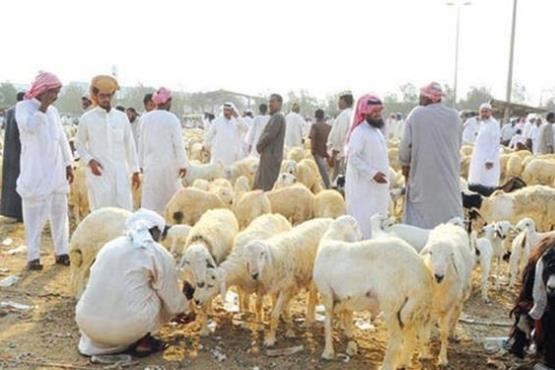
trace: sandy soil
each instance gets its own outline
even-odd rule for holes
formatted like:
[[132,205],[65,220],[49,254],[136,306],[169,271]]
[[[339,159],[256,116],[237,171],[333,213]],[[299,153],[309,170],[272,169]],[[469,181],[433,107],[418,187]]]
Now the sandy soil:
[[[91,364],[88,359],[80,356],[76,350],[79,334],[74,321],[75,300],[68,293],[69,268],[55,266],[50,237],[46,234],[44,240],[44,255],[42,259],[45,269],[41,272],[24,272],[25,254],[5,255],[5,251],[24,244],[23,226],[6,224],[0,219],[0,279],[13,274],[19,275],[21,279],[11,288],[0,288],[0,301],[12,301],[35,307],[25,311],[0,308],[0,369],[102,369],[105,365]],[[299,296],[293,305],[297,337],[292,339],[286,339],[280,330],[276,348],[286,348],[303,344],[303,350],[293,355],[278,357],[269,357],[262,345],[262,334],[256,331],[248,319],[224,310],[220,301],[216,306],[213,319],[217,326],[213,335],[208,338],[198,338],[196,324],[166,326],[160,335],[172,345],[165,352],[140,361],[127,369],[178,369],[182,368],[215,369],[377,369],[382,359],[388,334],[378,321],[375,330],[356,329],[355,336],[359,345],[359,353],[344,363],[344,358],[329,362],[320,359],[324,341],[323,324],[319,321],[312,330],[305,331],[303,324],[304,296]],[[481,343],[485,337],[507,335],[509,327],[493,326],[460,323],[457,330],[459,341],[451,341],[449,349],[450,369],[531,369],[532,358],[523,363],[504,353],[488,353]],[[492,303],[487,305],[483,303],[476,288],[465,308],[464,317],[484,322],[509,323],[508,312],[515,295],[504,286],[500,292],[491,294]],[[338,354],[344,352],[346,344],[338,330],[335,347]],[[436,369],[432,363],[420,363],[414,359],[412,369]],[[12,243],[7,247],[1,242],[11,237]],[[438,343],[434,340],[433,347],[434,354],[438,352]],[[362,314],[356,317],[365,320],[366,315]],[[477,274],[473,286],[478,287]],[[225,354],[225,359],[218,358],[218,354]]]

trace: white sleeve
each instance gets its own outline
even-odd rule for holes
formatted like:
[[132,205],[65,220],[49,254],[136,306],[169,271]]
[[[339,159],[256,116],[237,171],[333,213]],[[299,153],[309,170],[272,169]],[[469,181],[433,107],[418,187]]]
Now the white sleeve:
[[76,136],[75,141],[75,146],[83,165],[87,166],[94,158],[87,148],[89,139],[88,136],[88,127],[87,120],[81,117]]
[[135,142],[131,129],[131,125],[128,120],[127,116],[124,117],[125,122],[124,129],[124,138],[126,154],[127,159],[129,167],[131,173],[136,173],[140,171],[139,167],[138,158]]
[[33,113],[30,112],[27,106],[17,104],[15,113],[17,125],[20,131],[30,134],[34,134],[38,130],[41,125],[47,125],[47,115],[39,110]]
[[353,166],[366,177],[371,182],[378,171],[366,162],[364,158],[364,151],[365,145],[363,138],[359,135],[355,135],[354,132],[350,139],[350,142],[348,146],[348,162]]
[[174,126],[173,132],[172,134],[172,138],[174,149],[176,156],[176,160],[180,168],[188,168],[188,162],[184,145],[182,135],[182,129],[180,124],[178,120],[176,120]]

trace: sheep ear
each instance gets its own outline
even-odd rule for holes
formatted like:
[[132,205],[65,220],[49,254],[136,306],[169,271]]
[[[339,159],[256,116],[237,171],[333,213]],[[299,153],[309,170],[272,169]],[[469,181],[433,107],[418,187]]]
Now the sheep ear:
[[215,268],[215,264],[211,258],[210,259],[206,258],[206,264],[207,268]]

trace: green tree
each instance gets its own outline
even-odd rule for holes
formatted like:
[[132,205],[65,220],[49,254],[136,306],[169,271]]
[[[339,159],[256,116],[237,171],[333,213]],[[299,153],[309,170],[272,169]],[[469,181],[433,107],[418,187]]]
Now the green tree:
[[458,105],[460,109],[477,110],[481,104],[490,101],[492,97],[491,91],[485,87],[478,87],[472,86],[467,93],[465,99],[460,100]]
[[0,84],[0,108],[6,108],[11,106],[15,104],[16,102],[17,95],[18,91],[17,90],[12,83],[8,82],[4,82]]

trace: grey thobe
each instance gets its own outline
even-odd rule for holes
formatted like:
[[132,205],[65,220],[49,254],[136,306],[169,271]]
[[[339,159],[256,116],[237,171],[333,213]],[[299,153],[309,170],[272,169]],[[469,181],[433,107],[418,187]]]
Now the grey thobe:
[[460,183],[460,152],[462,133],[462,124],[456,111],[440,103],[427,105],[414,108],[407,118],[404,133],[403,139],[400,145],[399,158],[402,166],[411,166],[407,183],[404,217],[404,222],[411,225],[429,229],[449,220],[454,217],[463,217]]
[[14,218],[22,222],[22,199],[16,191],[16,182],[20,172],[20,160],[21,146],[18,127],[15,118],[15,108],[13,107],[6,112],[5,131],[4,149],[2,177],[2,189],[0,201],[0,214],[4,216]]
[[542,125],[539,129],[540,131],[538,141],[539,141],[538,146],[538,154],[550,154],[554,152],[555,147],[553,129],[553,125],[548,122]]
[[255,180],[254,189],[261,189],[265,191],[269,191],[273,188],[274,184],[277,179],[283,157],[283,153],[285,132],[285,117],[280,113],[274,113],[271,117],[260,137],[256,146],[256,150],[260,153],[260,161]]

